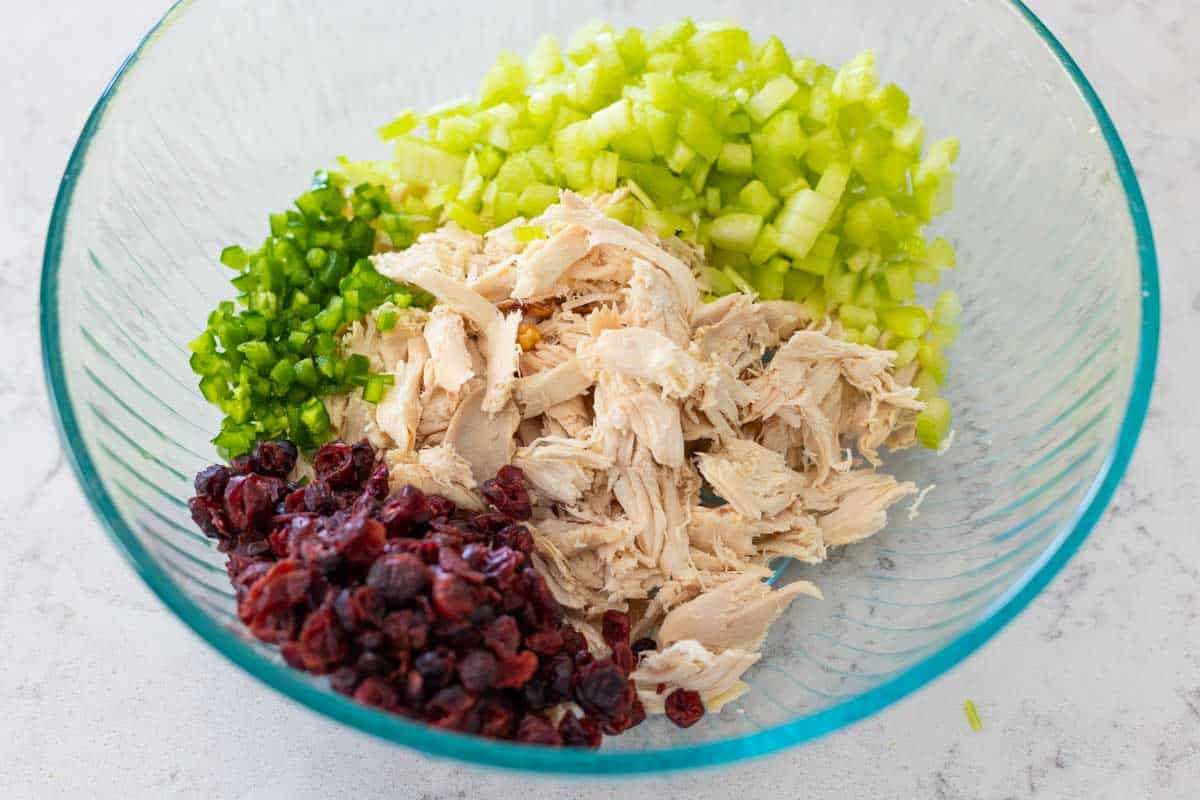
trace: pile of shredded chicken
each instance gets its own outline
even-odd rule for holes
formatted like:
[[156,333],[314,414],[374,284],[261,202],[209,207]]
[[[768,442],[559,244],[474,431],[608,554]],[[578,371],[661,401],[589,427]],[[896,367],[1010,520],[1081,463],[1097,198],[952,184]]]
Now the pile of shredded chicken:
[[[627,610],[634,622],[633,637],[654,636],[659,649],[645,653],[633,675],[647,712],[662,712],[664,698],[674,687],[698,691],[712,712],[748,689],[740,676],[757,661],[769,626],[798,595],[821,596],[814,584],[800,580],[775,588],[765,582],[778,558],[820,563],[830,548],[868,538],[885,526],[888,507],[917,489],[877,470],[879,449],[910,446],[921,401],[909,383],[914,368],[894,369],[895,353],[840,340],[835,323],[812,324],[799,304],[734,294],[707,302],[697,276],[703,252],[677,239],[661,240],[604,216],[605,197],[589,201],[565,192],[560,202],[533,221],[519,220],[480,237],[450,224],[421,238],[408,250],[375,256],[378,272],[436,296],[434,310],[407,309],[394,329],[381,333],[370,318],[345,334],[346,349],[369,356],[374,370],[394,375],[394,385],[377,406],[362,402],[360,393],[329,400],[331,416],[345,440],[367,437],[386,452],[393,489],[410,484],[469,508],[485,508],[477,487],[509,462],[521,468],[534,492],[534,564],[595,653],[607,652],[598,624],[605,609]],[[521,245],[513,233],[519,225],[540,225],[546,237]]]

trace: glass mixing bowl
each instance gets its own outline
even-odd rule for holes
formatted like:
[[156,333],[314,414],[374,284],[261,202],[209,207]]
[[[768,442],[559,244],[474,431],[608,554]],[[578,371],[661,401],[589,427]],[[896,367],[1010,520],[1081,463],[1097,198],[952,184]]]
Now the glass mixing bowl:
[[[792,745],[850,724],[910,693],[963,659],[1029,603],[1080,545],[1101,514],[1130,459],[1151,391],[1159,326],[1158,282],[1150,225],[1130,161],[1098,97],[1061,45],[1022,3],[994,0],[717,2],[708,0],[624,0],[620,2],[402,3],[384,0],[339,4],[268,0],[200,0],[174,7],[123,66],[88,120],[66,170],[49,231],[42,286],[42,336],[47,377],[72,463],[102,522],[143,578],[171,609],[215,648],[268,685],[342,723],[425,752],[488,765],[572,773],[645,772],[724,763]],[[654,720],[590,753],[531,748],[438,732],[353,703],[284,663],[240,631],[220,555],[192,525],[185,506],[193,473],[210,462],[218,415],[198,394],[185,349],[216,302],[232,292],[216,256],[226,243],[261,241],[269,212],[288,206],[315,168],[332,165],[337,156],[377,157],[386,152],[374,129],[404,106],[422,108],[472,91],[500,49],[528,49],[543,31],[566,36],[592,18],[650,27],[686,15],[699,19],[738,19],[760,37],[776,32],[792,50],[836,65],[867,46],[877,49],[882,75],[906,88],[932,137],[955,134],[962,142],[956,207],[934,227],[958,247],[960,267],[947,278],[963,299],[964,333],[951,352],[956,438],[949,452],[910,451],[887,461],[900,476],[936,486],[914,520],[896,511],[886,532],[815,567],[787,569],[819,582],[828,600],[795,605],[772,629],[762,662],[747,675],[752,693],[688,731]]]

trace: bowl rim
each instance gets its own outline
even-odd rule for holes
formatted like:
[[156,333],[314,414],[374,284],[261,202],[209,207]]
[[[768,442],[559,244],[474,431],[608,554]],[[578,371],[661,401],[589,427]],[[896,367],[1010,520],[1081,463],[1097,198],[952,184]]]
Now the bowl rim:
[[1015,618],[1062,568],[1097,524],[1129,464],[1146,414],[1154,378],[1160,332],[1160,292],[1154,238],[1146,205],[1131,161],[1114,124],[1092,85],[1062,44],[1022,0],[1000,0],[1023,18],[1056,58],[1091,109],[1117,169],[1135,232],[1140,271],[1142,320],[1130,396],[1113,446],[1056,544],[985,609],[975,625],[901,673],[863,693],[825,709],[738,738],[656,750],[581,752],[505,743],[437,730],[361,705],[317,686],[311,679],[261,655],[253,646],[213,619],[175,585],[123,519],[101,481],[97,467],[80,434],[80,426],[67,387],[58,321],[58,276],[73,191],[105,111],[139,57],[194,1],[177,0],[124,60],[94,106],[71,153],[56,196],[44,250],[40,292],[40,330],[44,372],[60,437],[77,479],[108,535],[143,580],[167,607],[218,652],[273,689],[318,712],[371,735],[434,755],[497,767],[549,773],[594,774],[647,773],[726,764],[805,742],[853,723],[900,700],[958,664]]

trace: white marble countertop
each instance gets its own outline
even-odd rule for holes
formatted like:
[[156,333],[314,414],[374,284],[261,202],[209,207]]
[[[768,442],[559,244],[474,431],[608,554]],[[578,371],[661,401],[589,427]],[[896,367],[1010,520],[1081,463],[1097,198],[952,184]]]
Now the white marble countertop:
[[[1158,239],[1162,271],[1164,336],[1157,386],[1137,455],[1109,513],[1078,555],[1033,605],[981,651],[931,686],[871,719],[812,744],[723,772],[626,782],[614,789],[630,797],[711,799],[732,794],[757,798],[1193,798],[1200,781],[1200,534],[1196,504],[1200,479],[1200,421],[1195,412],[1195,342],[1200,334],[1200,232],[1193,219],[1200,202],[1200,19],[1193,0],[1037,0],[1031,4],[1083,65],[1119,125],[1142,180]],[[614,787],[538,781],[443,764],[350,732],[261,687],[199,640],[158,602],[107,542],[64,461],[44,392],[36,330],[39,264],[50,207],[69,150],[106,78],[163,8],[165,0],[101,2],[0,2],[0,165],[0,341],[6,342],[0,380],[0,792],[4,798],[275,798],[398,797],[428,800],[514,796],[589,798],[610,796]],[[979,733],[969,729],[960,706],[973,697],[985,722]]]

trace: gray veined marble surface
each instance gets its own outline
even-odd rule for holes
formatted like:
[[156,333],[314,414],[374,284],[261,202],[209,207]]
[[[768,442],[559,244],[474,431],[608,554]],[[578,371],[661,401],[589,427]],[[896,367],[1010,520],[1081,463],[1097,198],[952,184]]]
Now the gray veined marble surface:
[[[969,660],[926,689],[863,723],[804,747],[717,773],[625,782],[614,789],[629,798],[1019,798],[1187,798],[1200,793],[1200,477],[1197,348],[1200,332],[1200,61],[1200,7],[1195,0],[1036,0],[1031,4],[1080,62],[1118,123],[1141,178],[1157,234],[1162,269],[1164,334],[1157,385],[1141,443],[1115,503],[1077,557],[1024,614]],[[156,600],[106,541],[64,461],[44,393],[36,334],[38,272],[49,211],[71,145],[106,80],[165,4],[164,0],[112,0],[105,2],[0,0],[0,353],[0,798],[374,798],[609,797],[615,787],[536,781],[436,763],[337,727],[260,686],[206,646]],[[985,724],[981,733],[967,727],[961,703],[973,697]]]

